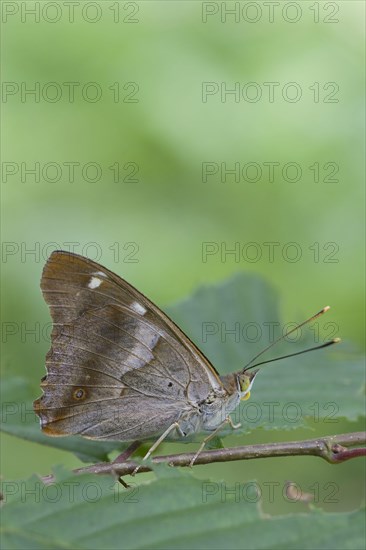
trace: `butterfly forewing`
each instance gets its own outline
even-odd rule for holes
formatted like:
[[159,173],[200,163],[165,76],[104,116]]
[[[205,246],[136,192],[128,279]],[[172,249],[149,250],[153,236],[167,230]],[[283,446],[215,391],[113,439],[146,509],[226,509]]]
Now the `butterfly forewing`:
[[42,428],[51,435],[77,433],[91,437],[122,440],[145,439],[156,436],[189,411],[214,388],[220,391],[222,385],[215,370],[183,332],[156,306],[124,280],[93,261],[70,253],[56,251],[51,256],[44,269],[41,286],[46,301],[50,307],[53,322],[52,346],[46,358],[47,376],[42,384],[44,395],[35,402],[35,409],[41,420]]

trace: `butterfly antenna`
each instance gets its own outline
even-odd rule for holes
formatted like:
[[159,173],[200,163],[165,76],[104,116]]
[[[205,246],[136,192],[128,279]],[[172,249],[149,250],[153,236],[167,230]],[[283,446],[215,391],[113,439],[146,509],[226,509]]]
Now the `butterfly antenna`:
[[257,363],[254,364],[244,368],[242,372],[244,372],[255,367],[268,363],[274,362],[279,360],[284,359],[305,353],[312,351],[321,349],[340,342],[342,340],[339,338],[334,338],[334,339],[326,342],[320,345],[287,355],[275,358]]
[[294,356],[314,350],[323,348],[335,343],[339,343],[340,339],[336,338],[321,345],[284,356],[254,364],[253,364],[257,359],[271,348],[280,341],[287,337],[289,335],[305,325],[313,321],[320,316],[329,310],[330,308],[328,305],[321,310],[317,313],[296,326],[288,331],[273,342],[255,356],[246,364],[242,370],[243,373],[247,370],[263,364]]

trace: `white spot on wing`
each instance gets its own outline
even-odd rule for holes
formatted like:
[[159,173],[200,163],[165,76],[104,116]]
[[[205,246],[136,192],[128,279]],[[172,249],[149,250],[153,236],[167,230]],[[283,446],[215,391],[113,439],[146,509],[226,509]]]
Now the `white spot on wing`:
[[92,276],[88,284],[88,288],[93,289],[98,288],[102,282],[102,280],[97,277]]
[[141,315],[143,315],[147,312],[146,308],[137,302],[133,302],[130,307],[136,312]]
[[104,278],[106,278],[107,277],[105,273],[100,271],[98,271],[93,274],[101,277]]

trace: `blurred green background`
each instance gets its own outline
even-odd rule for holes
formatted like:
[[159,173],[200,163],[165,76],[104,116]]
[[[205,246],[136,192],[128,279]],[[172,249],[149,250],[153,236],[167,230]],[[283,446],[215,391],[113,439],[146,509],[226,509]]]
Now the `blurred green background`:
[[[298,319],[329,303],[333,308],[329,320],[337,324],[337,335],[364,348],[364,191],[363,182],[364,122],[364,55],[363,50],[364,8],[363,2],[308,2],[280,4],[271,15],[264,2],[240,3],[240,13],[226,16],[218,2],[107,2],[80,2],[72,18],[64,2],[40,2],[40,16],[28,14],[35,2],[3,2],[3,100],[2,193],[3,197],[2,254],[4,281],[2,289],[3,347],[3,374],[24,376],[33,384],[35,397],[39,395],[39,379],[44,373],[44,356],[49,346],[47,328],[50,319],[38,287],[42,268],[51,249],[73,247],[74,251],[91,256],[132,283],[161,307],[181,299],[201,284],[221,280],[240,270],[256,272],[273,283],[283,298],[283,320]],[[349,509],[361,503],[360,460],[334,468],[307,458],[246,463],[246,479],[286,479],[304,482],[337,480],[344,501],[336,509]],[[5,436],[1,450],[3,473],[7,478],[26,476],[35,471],[46,474],[56,462],[72,466],[80,464],[72,455]],[[229,478],[224,464],[200,469],[203,477]],[[249,442],[290,438],[288,433],[255,433],[245,439]],[[230,170],[238,162],[245,174],[223,176],[222,163]],[[344,422],[336,431],[361,430],[363,425]],[[203,163],[209,163],[215,174],[202,178]],[[312,437],[316,432],[297,431],[293,438]],[[204,256],[205,243],[212,243],[210,256]],[[276,163],[273,179],[269,174],[268,163]],[[226,90],[239,89],[242,95],[223,94]],[[205,82],[214,93],[204,97]],[[240,249],[240,258],[224,250]],[[277,243],[270,257],[268,242]],[[229,467],[234,480],[237,467]],[[26,171],[34,168],[40,177]],[[291,164],[296,162],[298,179]],[[33,88],[36,95],[24,93]]]

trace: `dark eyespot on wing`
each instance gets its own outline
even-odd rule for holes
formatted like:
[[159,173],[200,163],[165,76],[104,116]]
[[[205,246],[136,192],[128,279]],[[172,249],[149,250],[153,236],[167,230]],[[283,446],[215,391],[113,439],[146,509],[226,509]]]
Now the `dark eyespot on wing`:
[[86,398],[87,396],[86,390],[82,388],[78,388],[74,390],[73,395],[74,399],[77,400],[82,400]]

